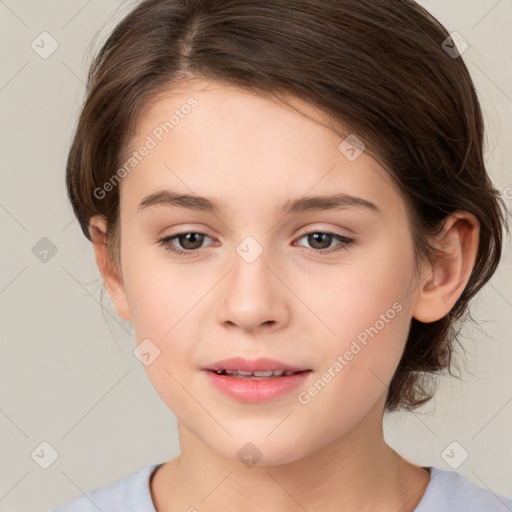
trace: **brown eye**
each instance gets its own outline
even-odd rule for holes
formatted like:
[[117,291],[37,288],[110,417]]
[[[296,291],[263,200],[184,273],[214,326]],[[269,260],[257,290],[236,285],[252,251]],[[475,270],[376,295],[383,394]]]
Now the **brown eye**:
[[[354,239],[343,236],[336,233],[328,232],[310,232],[303,235],[298,239],[306,239],[308,244],[312,248],[304,247],[310,251],[310,252],[320,254],[325,254],[341,250],[346,249],[354,243]],[[331,245],[333,241],[339,242],[333,246]]]
[[319,249],[325,249],[329,248],[334,237],[327,233],[316,232],[318,233],[312,233],[307,235],[308,239],[308,243],[310,244],[312,248]]
[[182,248],[191,250],[200,248],[204,240],[204,234],[191,232],[192,233],[188,233],[177,235],[177,240]]
[[178,233],[174,235],[168,236],[158,241],[166,250],[183,256],[194,256],[200,251],[197,249],[201,249],[206,238],[212,238],[204,233],[192,232],[184,232],[182,233]]

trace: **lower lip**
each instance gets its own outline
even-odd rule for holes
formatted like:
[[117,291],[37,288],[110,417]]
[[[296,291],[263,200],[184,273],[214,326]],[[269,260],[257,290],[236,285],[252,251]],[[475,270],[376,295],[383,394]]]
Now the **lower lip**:
[[225,394],[240,401],[247,402],[260,402],[270,400],[281,396],[289,392],[303,383],[310,373],[310,371],[305,371],[287,376],[277,377],[259,380],[255,380],[247,378],[235,378],[224,375],[220,375],[213,371],[207,370],[207,377],[213,386]]

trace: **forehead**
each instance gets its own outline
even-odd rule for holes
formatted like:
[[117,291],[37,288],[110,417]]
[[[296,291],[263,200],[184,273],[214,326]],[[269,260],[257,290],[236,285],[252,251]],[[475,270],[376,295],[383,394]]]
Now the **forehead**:
[[196,195],[212,196],[229,205],[234,197],[250,205],[258,197],[258,206],[262,208],[272,197],[280,203],[292,197],[340,192],[361,196],[382,206],[384,210],[395,209],[397,214],[404,213],[400,197],[389,174],[366,150],[356,158],[346,152],[348,143],[341,136],[322,124],[332,122],[326,114],[305,101],[290,95],[286,96],[287,105],[269,96],[261,96],[242,89],[213,82],[199,81],[162,92],[152,100],[140,114],[136,131],[129,146],[130,152],[137,151],[150,143],[151,148],[122,181],[121,203],[130,201],[132,209],[148,193],[166,186],[183,193],[193,191]]
[[296,144],[306,136],[309,141],[309,147],[316,147],[320,144],[332,144],[339,140],[339,135],[318,123],[324,122],[334,123],[325,113],[306,101],[286,93],[279,93],[279,97],[261,91],[256,93],[240,88],[215,82],[198,80],[187,84],[183,84],[176,88],[162,91],[151,99],[142,111],[138,120],[136,133],[134,139],[141,140],[151,132],[157,138],[167,138],[172,133],[179,136],[180,132],[193,131],[198,142],[214,137],[216,142],[223,140],[227,143],[236,139],[237,147],[243,149],[265,142],[270,146],[287,142]]

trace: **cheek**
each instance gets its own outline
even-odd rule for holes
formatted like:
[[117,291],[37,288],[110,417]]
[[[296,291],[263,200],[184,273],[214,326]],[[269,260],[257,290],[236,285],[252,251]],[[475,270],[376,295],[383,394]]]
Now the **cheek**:
[[[180,319],[184,317],[205,291],[197,288],[202,282],[191,278],[190,267],[183,265],[170,264],[167,259],[163,248],[147,247],[137,250],[134,243],[130,252],[123,255],[123,273],[125,287],[130,307],[135,332],[139,334],[136,338],[154,336],[155,338],[164,340],[171,337],[174,332],[179,326]],[[203,289],[208,284],[204,281]]]
[[194,360],[193,356],[196,345],[201,341],[200,331],[205,321],[205,305],[208,300],[208,293],[212,290],[212,286],[223,273],[218,271],[219,277],[215,277],[214,272],[204,273],[198,270],[192,270],[189,264],[177,264],[175,260],[172,264],[162,248],[157,248],[134,241],[130,245],[130,233],[125,236],[126,247],[130,247],[123,256],[123,274],[126,291],[131,311],[136,344],[148,339],[156,345],[159,355],[151,365],[144,367],[158,393],[162,388],[172,395],[179,386],[170,374],[174,375],[180,383],[186,368],[186,363]]
[[[322,354],[322,365],[319,388],[323,397],[318,400],[318,404],[335,403],[354,411],[364,411],[386,390],[400,360],[405,344],[410,324],[412,295],[410,289],[414,266],[412,247],[404,244],[382,243],[378,250],[358,253],[358,258],[341,267],[338,272],[315,279],[314,293],[309,294],[311,310],[315,311],[329,329],[317,322],[324,334],[316,340],[318,354]],[[301,292],[307,296],[306,286],[311,286],[311,279]],[[321,407],[317,412],[322,415]],[[323,389],[324,382],[328,382]]]
[[408,328],[410,304],[413,296],[411,286],[414,268],[412,247],[404,243],[400,244],[384,240],[367,250],[366,248],[347,256],[346,261],[334,270],[313,276],[304,274],[301,279],[302,287],[296,292],[299,296],[307,298],[307,304],[322,322],[317,322],[324,334],[323,339],[333,341],[327,345],[334,350],[342,350],[354,339],[358,338],[363,341],[377,331],[382,344],[393,343],[403,337]]
[[125,276],[125,284],[130,303],[135,339],[137,344],[142,343],[141,347],[149,347],[151,361],[143,367],[152,385],[164,403],[173,411],[186,411],[191,408],[190,399],[182,388],[187,385],[187,364],[192,358],[194,345],[190,339],[195,337],[194,324],[189,321],[194,316],[194,305],[202,294],[187,285],[187,281],[175,271],[171,272],[153,261],[144,263],[142,258],[138,258],[138,263],[131,266],[128,260],[125,265],[130,269]]

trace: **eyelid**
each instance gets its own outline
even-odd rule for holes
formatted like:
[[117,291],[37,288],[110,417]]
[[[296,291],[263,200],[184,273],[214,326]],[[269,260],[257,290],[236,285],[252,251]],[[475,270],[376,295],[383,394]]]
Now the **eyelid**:
[[[351,237],[326,229],[318,229],[310,228],[299,234],[294,238],[294,242],[312,234],[319,233],[330,236],[338,242],[334,247],[322,249],[318,249],[305,247],[299,244],[294,246],[302,247],[303,250],[315,257],[327,257],[331,255],[348,249],[353,246],[356,242],[355,238]],[[213,245],[218,245],[218,241],[207,233],[202,231],[190,229],[188,230],[182,230],[176,233],[168,235],[157,240],[158,244],[164,247],[164,249],[178,257],[187,258],[191,258],[200,257],[201,253],[209,246],[196,249],[182,249],[174,245],[172,241],[180,237],[191,233],[198,234],[213,240]]]
[[[320,232],[325,234],[329,234],[338,236],[347,239],[353,239],[352,235],[341,233],[334,229],[324,227],[315,226],[309,227],[302,228],[293,240],[300,238],[308,234]],[[204,235],[208,237],[213,240],[217,238],[209,234],[208,230],[202,227],[198,229],[193,228],[186,226],[175,233],[171,233],[164,236],[157,236],[156,239],[157,242],[163,239],[167,238],[171,238],[190,233],[194,233]],[[346,228],[346,231],[354,232]]]
[[[304,236],[304,235],[318,232],[335,235],[346,238],[352,238],[352,234],[345,234],[341,232],[341,228],[330,227],[314,225],[301,229],[296,237],[297,238]],[[353,234],[355,233],[347,228],[344,230]]]

